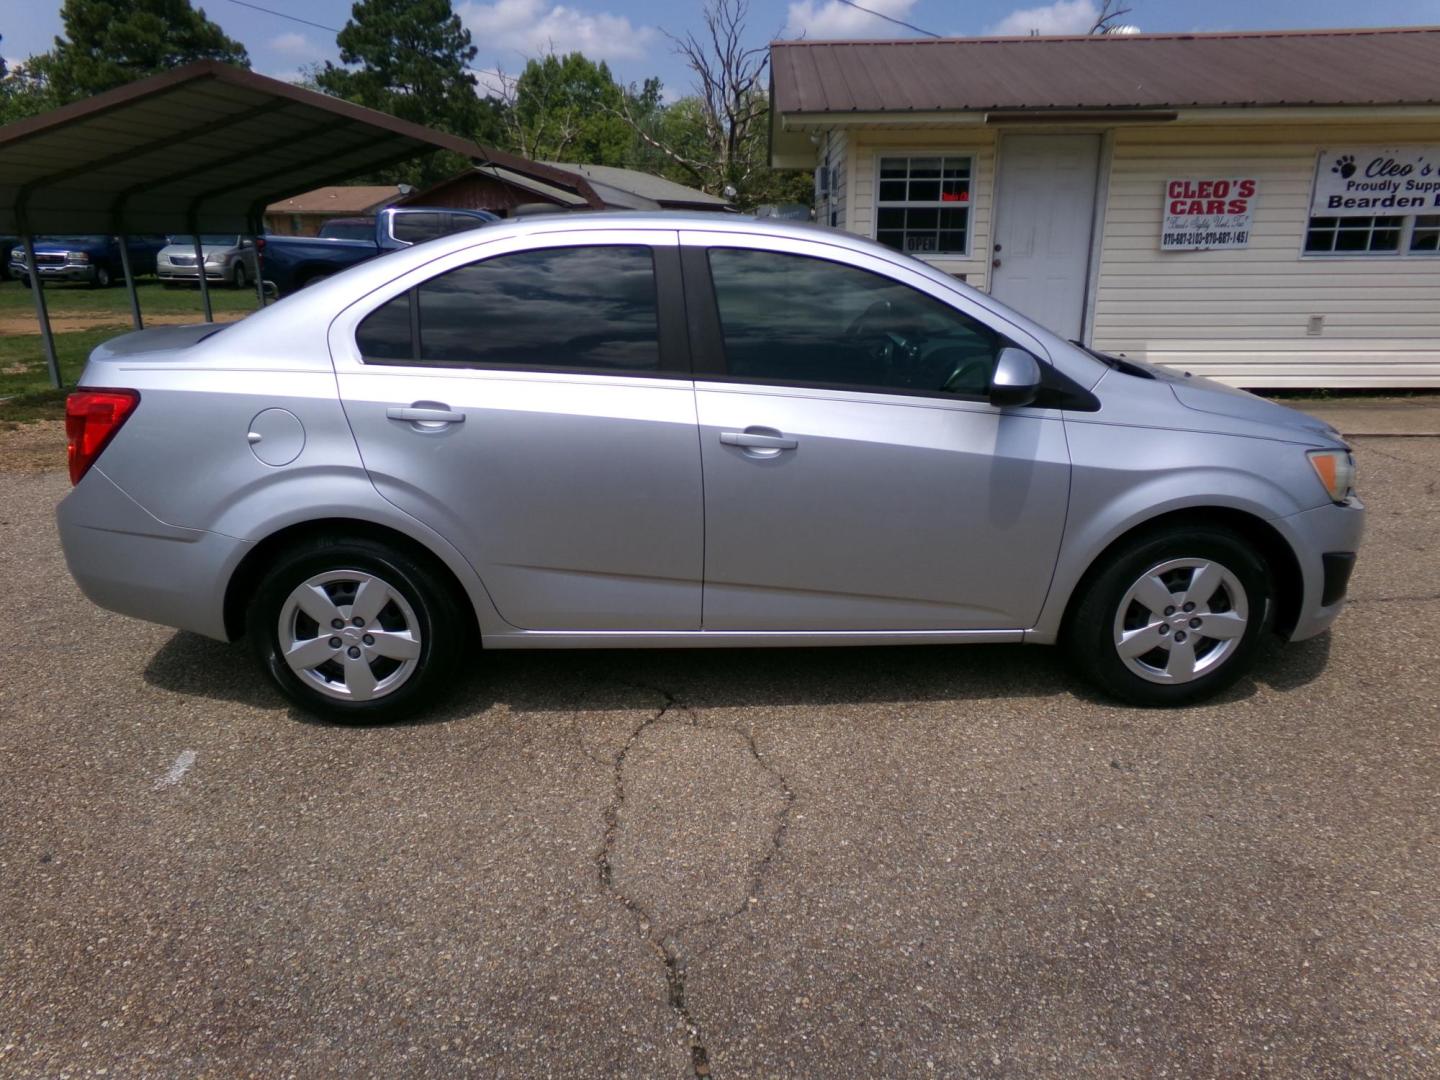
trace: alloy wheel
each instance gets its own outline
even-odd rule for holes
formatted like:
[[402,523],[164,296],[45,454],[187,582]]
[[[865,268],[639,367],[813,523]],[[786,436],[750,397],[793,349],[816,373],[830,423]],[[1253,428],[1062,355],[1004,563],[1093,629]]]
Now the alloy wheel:
[[1165,684],[1188,683],[1212,673],[1238,651],[1250,619],[1249,600],[1236,574],[1213,559],[1182,558],[1165,561],[1150,568],[1126,591],[1118,606],[1113,625],[1114,645],[1125,667],[1149,682]]
[[312,576],[294,588],[281,608],[278,629],[280,659],[307,685],[332,698],[347,701],[369,701],[394,692],[416,672],[421,651],[419,623],[413,608],[398,590],[374,574],[357,570],[335,570]]

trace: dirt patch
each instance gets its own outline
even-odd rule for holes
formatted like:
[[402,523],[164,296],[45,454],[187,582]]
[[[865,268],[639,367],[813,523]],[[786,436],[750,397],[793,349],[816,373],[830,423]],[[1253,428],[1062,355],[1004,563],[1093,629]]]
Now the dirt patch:
[[[50,318],[52,330],[56,334],[108,327],[127,328],[129,324],[128,314],[121,312],[96,312],[75,314],[52,314]],[[33,313],[24,315],[0,315],[0,335],[39,334],[38,325]],[[145,326],[195,324],[203,321],[203,317],[199,312],[192,314],[166,314],[144,315]],[[215,312],[215,322],[236,322],[250,313],[239,311]]]
[[0,472],[29,472],[66,468],[66,439],[64,421],[48,421],[26,422],[0,421]]

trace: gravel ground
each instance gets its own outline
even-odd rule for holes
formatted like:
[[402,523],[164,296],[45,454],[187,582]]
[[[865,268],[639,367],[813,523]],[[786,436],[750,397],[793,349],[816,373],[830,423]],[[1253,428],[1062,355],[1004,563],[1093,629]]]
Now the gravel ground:
[[1332,635],[1275,652],[1252,678],[1213,706],[1165,713],[1117,707],[1083,690],[1049,650],[1012,647],[660,653],[501,653],[478,660],[451,707],[423,723],[362,731],[319,725],[284,707],[240,650],[102,612],[80,598],[59,557],[50,511],[67,486],[57,470],[0,469],[0,565],[11,631],[0,639],[0,1076],[695,1076],[1330,1076],[1440,1076],[1440,757],[1437,753],[1437,620],[1440,439],[1358,441],[1372,525],[1346,614]]

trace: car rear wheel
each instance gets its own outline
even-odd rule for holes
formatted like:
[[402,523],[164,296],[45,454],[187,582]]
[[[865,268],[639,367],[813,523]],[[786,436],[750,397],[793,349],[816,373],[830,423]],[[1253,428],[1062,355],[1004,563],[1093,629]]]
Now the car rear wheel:
[[1156,706],[1188,704],[1209,697],[1237,682],[1253,665],[1259,644],[1273,617],[1272,592],[1264,560],[1241,536],[1221,528],[1172,527],[1149,534],[1109,556],[1088,586],[1067,626],[1065,644],[1079,670],[1105,691],[1134,704]]
[[375,723],[407,718],[428,707],[446,687],[466,646],[467,624],[452,589],[427,565],[392,547],[366,538],[313,540],[286,553],[268,570],[256,591],[247,616],[247,635],[261,663],[284,694],[306,711],[347,723]]
[[232,282],[235,288],[242,289],[248,285],[248,276],[243,262],[237,261],[234,267]]

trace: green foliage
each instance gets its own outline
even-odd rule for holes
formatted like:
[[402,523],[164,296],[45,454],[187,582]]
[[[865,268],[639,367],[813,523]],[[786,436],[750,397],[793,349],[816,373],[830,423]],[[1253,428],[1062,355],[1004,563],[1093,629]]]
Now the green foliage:
[[[314,72],[314,84],[323,91],[400,118],[484,143],[493,142],[501,130],[497,104],[477,97],[475,77],[467,70],[477,51],[449,0],[360,0],[353,5],[351,17],[337,37],[342,65],[328,63]],[[465,163],[454,155],[440,154],[395,170],[386,177],[423,186],[465,168]]]
[[[577,51],[563,56],[550,55],[529,61],[513,86],[508,118],[510,142],[518,153],[542,161],[565,161],[622,166],[632,162],[635,137],[622,112],[626,91],[617,83],[605,62],[596,64]],[[652,110],[658,103],[659,80],[647,80],[648,106]]]
[[56,38],[52,52],[31,58],[24,66],[27,74],[56,105],[87,97],[195,60],[208,59],[249,67],[245,46],[230,38],[200,10],[193,9],[189,0],[65,0],[61,13],[64,35]]
[[[40,80],[32,76],[25,65],[9,68],[4,59],[0,56],[0,125],[11,123],[37,114],[55,105],[48,90]],[[0,44],[4,36],[0,35]]]

